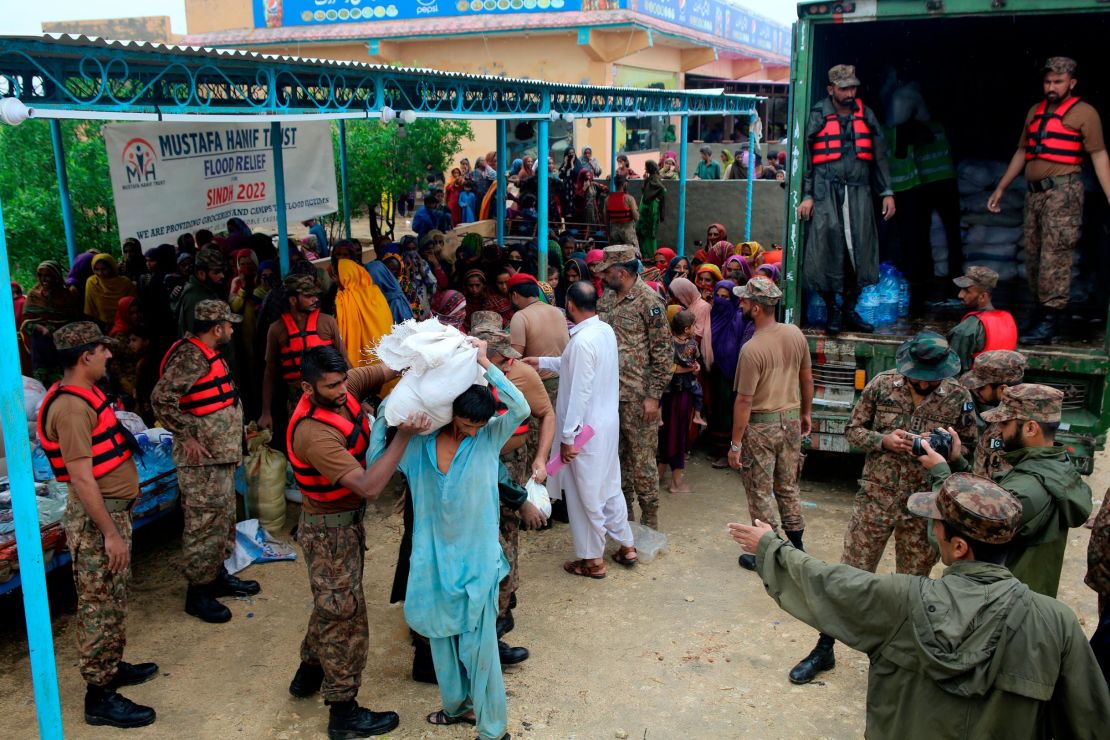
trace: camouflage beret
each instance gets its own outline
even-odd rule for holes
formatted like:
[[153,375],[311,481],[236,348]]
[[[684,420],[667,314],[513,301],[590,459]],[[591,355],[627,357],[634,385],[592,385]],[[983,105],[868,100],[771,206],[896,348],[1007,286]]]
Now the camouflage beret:
[[759,275],[752,277],[744,286],[734,286],[733,294],[742,299],[746,298],[761,303],[774,305],[781,299],[783,294],[776,284],[769,277]]
[[860,83],[853,65],[836,65],[829,70],[828,75],[829,83],[839,88],[859,87]]
[[298,274],[293,274],[285,277],[282,284],[287,294],[294,295],[292,294],[311,296],[319,295],[323,292],[312,275]]
[[1077,65],[1076,61],[1070,58],[1061,56],[1056,56],[1048,59],[1043,67],[1043,71],[1074,76],[1076,71]]
[[233,323],[238,323],[242,321],[243,317],[232,312],[229,305],[223,301],[210,299],[201,301],[197,304],[194,310],[194,316],[197,320],[210,321],[229,321]]
[[511,359],[519,359],[522,355],[512,348],[510,335],[503,327],[503,322],[500,314],[490,311],[479,311],[472,315],[470,335],[487,342],[487,350]]
[[983,413],[980,418],[989,423],[1004,422],[1013,419],[1031,420],[1040,423],[1057,423],[1061,422],[1064,393],[1057,389],[1046,385],[1026,383],[1006,388],[999,406]]
[[103,334],[96,323],[88,321],[81,321],[67,324],[56,330],[53,335],[55,347],[59,350],[68,350],[96,343],[111,346],[116,344],[115,340]]
[[923,492],[910,495],[907,504],[908,510],[915,515],[929,519],[943,521],[968,537],[987,544],[1004,544],[1012,539],[1022,521],[1023,507],[1011,493],[989,479],[967,473],[955,473],[947,478],[937,492]]
[[633,246],[627,245],[614,245],[606,247],[603,251],[603,260],[595,266],[591,268],[595,273],[599,273],[615,265],[620,265],[635,261],[637,259],[636,250]]
[[986,267],[980,266],[970,266],[965,271],[965,275],[953,279],[953,283],[960,288],[966,288],[975,286],[987,291],[992,291],[997,285],[999,278],[998,273]]
[[227,270],[227,263],[225,257],[218,249],[210,247],[205,247],[198,251],[195,258],[195,265],[197,269],[212,270]]
[[1010,350],[993,350],[980,354],[975,358],[973,366],[961,379],[962,385],[971,390],[993,384],[1015,385],[1021,383],[1027,363],[1022,353]]

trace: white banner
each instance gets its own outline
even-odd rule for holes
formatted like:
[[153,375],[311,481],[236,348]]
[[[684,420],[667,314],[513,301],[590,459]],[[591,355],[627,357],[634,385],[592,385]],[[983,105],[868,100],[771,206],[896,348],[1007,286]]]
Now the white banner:
[[[106,125],[103,129],[121,241],[134,236],[146,246],[175,240],[180,233],[208,229],[217,233],[225,230],[228,219],[238,216],[251,226],[276,223],[274,176],[269,122],[238,124],[147,123]],[[301,122],[282,127],[287,217],[292,222],[334,212],[338,209],[330,123],[324,122]]]

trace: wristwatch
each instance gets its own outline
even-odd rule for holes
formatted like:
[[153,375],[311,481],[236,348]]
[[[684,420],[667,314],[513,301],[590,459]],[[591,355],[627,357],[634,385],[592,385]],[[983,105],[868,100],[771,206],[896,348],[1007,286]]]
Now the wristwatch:
[[742,446],[742,442],[738,444],[730,441],[730,452],[741,452]]

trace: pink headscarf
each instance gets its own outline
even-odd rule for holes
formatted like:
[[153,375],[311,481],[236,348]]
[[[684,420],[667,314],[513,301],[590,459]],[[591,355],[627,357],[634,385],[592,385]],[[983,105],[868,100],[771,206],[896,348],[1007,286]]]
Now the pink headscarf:
[[693,313],[695,318],[694,333],[698,337],[704,365],[707,370],[712,366],[713,356],[711,337],[711,305],[702,299],[700,290],[689,279],[677,277],[670,282],[670,291],[683,307]]

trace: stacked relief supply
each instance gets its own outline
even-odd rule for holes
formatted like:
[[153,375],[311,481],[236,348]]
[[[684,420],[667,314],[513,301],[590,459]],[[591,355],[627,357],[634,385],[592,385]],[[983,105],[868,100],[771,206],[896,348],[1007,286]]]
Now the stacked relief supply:
[[[992,191],[1006,170],[1007,162],[1000,161],[968,159],[960,162],[957,169],[961,208],[961,231],[963,239],[964,266],[982,266],[994,270],[1003,282],[1024,276],[1024,242],[1022,224],[1026,187],[1025,180],[1019,176],[1004,194],[1000,204],[1001,213],[991,213],[986,206]],[[936,276],[948,275],[948,246],[940,219],[934,214],[930,240],[932,247]]]

